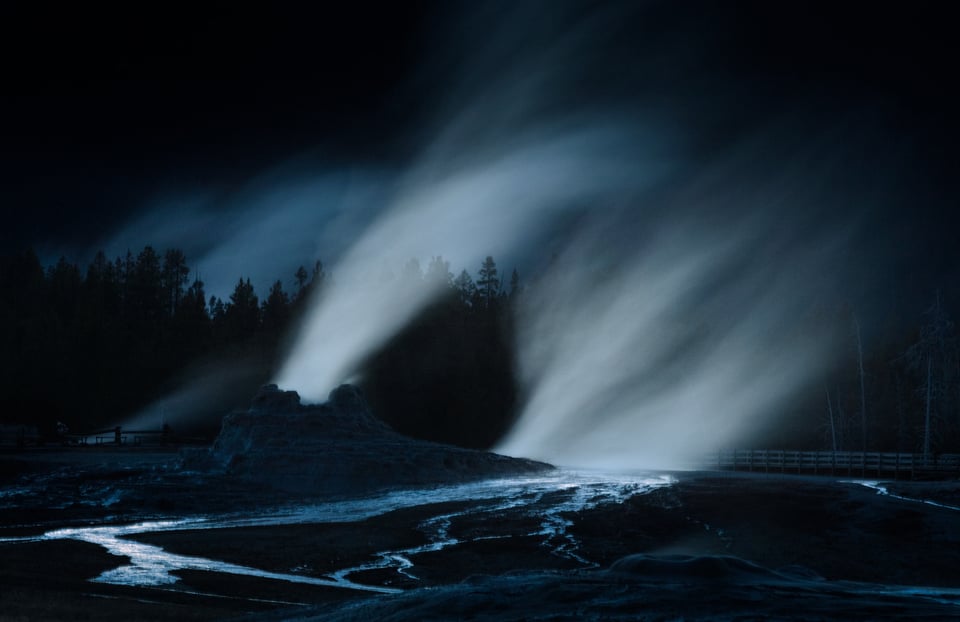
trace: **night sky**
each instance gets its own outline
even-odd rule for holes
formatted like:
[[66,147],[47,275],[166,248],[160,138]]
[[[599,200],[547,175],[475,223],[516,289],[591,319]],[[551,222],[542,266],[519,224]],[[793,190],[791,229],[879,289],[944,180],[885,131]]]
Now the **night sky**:
[[[455,6],[451,2],[344,3],[338,8],[241,8],[227,3],[178,11],[164,4],[93,9],[83,5],[53,9],[13,1],[0,7],[0,203],[4,209],[3,250],[34,247],[46,263],[62,254],[81,262],[145,209],[167,196],[200,193],[216,196],[220,210],[231,210],[230,197],[263,173],[291,166],[321,171],[328,167],[400,168],[419,151],[461,92],[481,93],[495,66],[509,67],[512,50],[549,51],[551,34],[597,19],[612,32],[580,44],[566,86],[545,99],[543,114],[604,106],[641,115],[662,113],[690,136],[689,158],[695,163],[738,141],[754,139],[774,123],[789,139],[816,135],[839,155],[832,182],[851,179],[862,235],[885,258],[879,268],[918,291],[943,286],[956,280],[957,137],[956,42],[954,23],[940,5],[837,3],[533,3],[510,12],[501,4]],[[871,187],[883,195],[874,208],[868,205]],[[126,243],[135,249],[152,240],[137,238]],[[513,37],[511,44],[498,48],[504,36]],[[476,72],[479,57],[488,69]],[[618,18],[602,21],[613,10]]]
[[388,119],[388,99],[404,73],[409,70],[421,13],[368,6],[303,14],[277,11],[240,12],[225,5],[175,13],[167,8],[90,11],[86,8],[38,14],[5,5],[3,47],[2,183],[4,208],[14,216],[14,226],[4,230],[5,244],[80,243],[125,219],[151,197],[171,190],[210,186],[227,189],[279,161],[319,148],[330,154],[381,156],[371,136],[404,118]]

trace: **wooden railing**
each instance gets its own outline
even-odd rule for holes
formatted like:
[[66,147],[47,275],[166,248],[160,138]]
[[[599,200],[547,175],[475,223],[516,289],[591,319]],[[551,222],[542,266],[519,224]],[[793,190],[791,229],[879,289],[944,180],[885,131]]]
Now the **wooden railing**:
[[942,454],[925,456],[921,454],[906,453],[765,450],[720,450],[713,459],[707,459],[705,467],[715,469],[775,473],[842,475],[865,477],[890,477],[896,479],[909,479],[931,477],[960,476],[960,454]]

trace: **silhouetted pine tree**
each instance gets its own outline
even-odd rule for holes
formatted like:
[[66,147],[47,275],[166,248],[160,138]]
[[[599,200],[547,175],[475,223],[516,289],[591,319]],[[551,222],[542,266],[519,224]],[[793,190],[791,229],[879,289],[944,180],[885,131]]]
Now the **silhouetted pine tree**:
[[[63,257],[46,269],[32,251],[0,257],[0,409],[0,422],[27,421],[52,431],[59,420],[79,431],[118,421],[169,391],[186,366],[212,355],[239,357],[252,368],[251,383],[268,377],[285,330],[305,309],[310,293],[330,282],[321,263],[297,270],[293,300],[277,280],[261,304],[249,279],[241,277],[227,303],[206,293],[198,277],[187,287],[188,259],[176,248],[159,254],[150,246],[135,254],[128,252],[112,261],[101,251],[83,270]],[[423,272],[417,262],[383,268],[393,278],[437,287],[440,293],[418,317],[366,361],[360,375],[376,412],[403,433],[480,448],[490,446],[509,425],[517,407],[513,363],[513,303],[524,290],[515,269],[505,289],[492,256],[483,260],[476,283],[465,269],[454,280],[448,261],[433,256]],[[870,449],[956,451],[960,448],[960,358],[953,326],[939,297],[918,326],[899,327],[883,340],[866,340],[845,349],[847,357],[811,389],[808,408],[794,436],[795,448],[812,448],[824,443],[848,449],[860,447],[864,433],[863,403],[869,404]],[[841,345],[850,346],[848,309],[837,313]],[[826,442],[823,424],[832,421]],[[860,377],[873,380],[861,390]]]
[[168,314],[173,315],[180,304],[190,272],[185,255],[178,249],[170,249],[165,252],[163,266],[161,274],[161,287],[164,301]]
[[494,304],[499,294],[500,286],[496,264],[492,256],[487,256],[483,262],[478,273],[477,286],[477,294],[482,305],[489,308]]
[[239,341],[254,334],[260,326],[260,314],[259,301],[249,278],[245,280],[240,278],[233,292],[230,296],[230,302],[226,307],[224,319],[227,333],[227,338],[232,341]]
[[516,269],[514,269],[511,274],[509,296],[510,299],[513,300],[520,294],[521,287],[520,286],[520,278],[518,273]]
[[278,279],[272,286],[266,299],[264,300],[261,312],[264,330],[271,333],[278,333],[284,329],[289,321],[290,309],[290,303],[288,295],[283,291],[282,282]]
[[295,274],[295,281],[297,285],[296,298],[302,298],[303,296],[304,290],[307,284],[308,274],[304,266],[300,265]]
[[477,289],[472,278],[466,270],[462,270],[460,274],[453,283],[458,293],[460,301],[464,307],[469,307],[473,305],[477,297]]

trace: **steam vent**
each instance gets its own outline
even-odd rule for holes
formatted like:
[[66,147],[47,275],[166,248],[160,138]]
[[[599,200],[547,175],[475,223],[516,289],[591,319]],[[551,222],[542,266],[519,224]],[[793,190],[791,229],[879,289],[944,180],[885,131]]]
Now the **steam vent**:
[[220,434],[204,461],[207,467],[257,483],[291,492],[314,494],[350,494],[399,486],[462,482],[469,480],[537,472],[553,468],[543,463],[413,439],[400,435],[371,413],[359,388],[345,384],[333,390],[324,404],[303,406],[296,391],[284,391],[271,384],[261,387],[247,411],[229,414],[224,418]]

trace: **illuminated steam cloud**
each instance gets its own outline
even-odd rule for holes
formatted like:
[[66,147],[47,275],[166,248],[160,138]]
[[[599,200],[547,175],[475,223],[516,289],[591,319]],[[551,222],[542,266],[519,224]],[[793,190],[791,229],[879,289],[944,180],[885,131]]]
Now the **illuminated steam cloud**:
[[[814,226],[830,208],[829,159],[795,126],[764,128],[756,121],[736,134],[765,137],[761,144],[738,144],[728,135],[732,104],[716,94],[714,78],[690,68],[689,39],[673,46],[663,33],[646,32],[650,55],[633,54],[626,65],[616,50],[632,49],[639,33],[620,27],[634,3],[613,4],[601,11],[558,10],[555,3],[482,11],[451,27],[414,83],[437,93],[434,116],[414,133],[411,164],[359,178],[371,180],[372,191],[349,203],[327,193],[321,202],[286,201],[304,208],[276,214],[260,209],[223,243],[205,253],[229,262],[255,247],[266,261],[290,255],[289,240],[326,240],[316,246],[333,276],[312,304],[274,381],[312,401],[323,400],[335,385],[354,378],[365,359],[406,325],[437,293],[389,276],[410,260],[443,256],[455,270],[477,267],[485,255],[494,255],[503,267],[561,252],[542,274],[526,269],[532,283],[519,312],[517,354],[525,400],[520,419],[498,449],[561,464],[626,467],[672,466],[743,437],[761,418],[775,415],[786,400],[828,362],[829,343],[804,320],[817,298],[843,280],[839,253],[846,224],[835,222],[828,233]],[[677,68],[683,99],[669,97],[661,77]],[[818,170],[805,170],[800,154],[824,163]],[[350,224],[337,232],[325,210]],[[799,136],[801,144],[784,144],[783,136]]]
[[643,227],[628,223],[629,231],[644,231],[628,249],[618,237],[624,228],[623,218],[604,216],[578,238],[523,301],[518,332],[518,357],[527,398],[521,417],[497,449],[506,454],[534,457],[558,464],[610,468],[687,467],[712,452],[750,435],[759,425],[781,414],[786,400],[821,373],[830,358],[831,344],[825,331],[810,320],[817,302],[841,281],[844,233],[829,233],[798,220],[797,212],[821,213],[822,203],[788,205],[781,190],[748,194],[737,189],[743,178],[734,177],[730,182],[691,192],[678,190],[658,216],[651,213]]
[[644,184],[660,167],[643,162],[632,144],[638,134],[626,126],[611,132],[601,125],[572,132],[542,131],[525,143],[504,139],[497,150],[481,153],[478,161],[460,162],[451,168],[440,160],[421,165],[408,177],[391,204],[332,269],[336,280],[324,291],[309,314],[304,327],[276,380],[281,386],[295,388],[307,399],[323,399],[332,387],[349,379],[363,359],[398,331],[431,300],[437,289],[411,287],[401,279],[383,278],[384,271],[401,266],[412,257],[423,260],[439,253],[456,265],[477,265],[484,256],[516,253],[519,246],[536,243],[555,220],[565,212],[589,204],[600,204]]
[[289,287],[297,267],[320,257],[327,261],[345,251],[351,238],[361,232],[383,201],[383,188],[392,180],[386,171],[329,171],[321,173],[300,163],[286,165],[253,179],[241,189],[222,194],[210,192],[160,200],[99,245],[111,256],[120,256],[129,249],[136,254],[147,243],[161,252],[168,248],[178,248],[184,251],[206,286],[206,293],[226,299],[240,276],[251,279],[257,291],[264,294],[277,277],[287,277],[284,284]]
[[[438,125],[420,160],[400,179],[394,198],[332,270],[336,280],[317,301],[275,381],[314,400],[323,399],[333,386],[352,377],[364,359],[399,330],[430,300],[430,293],[378,278],[386,267],[441,254],[457,268],[476,266],[487,253],[499,258],[549,253],[541,242],[561,229],[567,246],[528,292],[519,319],[517,353],[525,402],[520,419],[498,450],[567,465],[623,467],[674,466],[743,437],[756,424],[781,412],[784,402],[828,363],[829,342],[804,320],[817,298],[842,280],[838,257],[845,222],[825,233],[810,225],[830,207],[824,196],[806,189],[825,182],[830,163],[808,171],[797,160],[823,155],[815,144],[783,145],[778,136],[795,134],[796,127],[750,128],[764,143],[698,151],[696,131],[678,132],[688,118],[707,128],[724,122],[723,102],[710,98],[710,79],[692,109],[651,104],[657,93],[630,94],[630,105],[587,106],[581,92],[594,70],[621,59],[591,57],[596,45],[620,36],[615,9],[588,20],[503,20],[483,38],[498,45],[471,47],[463,78],[441,106],[448,121]],[[669,46],[628,68],[635,82],[648,69],[655,75],[672,62]],[[537,32],[517,30],[516,23],[542,24]]]
[[446,17],[414,83],[436,93],[433,118],[422,127],[413,163],[398,175],[395,194],[352,248],[331,267],[336,281],[317,301],[275,381],[313,399],[322,399],[333,386],[351,377],[363,359],[398,331],[431,299],[430,291],[413,291],[400,282],[380,278],[386,267],[398,268],[413,257],[423,261],[440,254],[456,269],[477,266],[487,254],[502,262],[529,253],[567,214],[586,208],[594,209],[650,187],[667,171],[669,163],[658,155],[670,133],[662,119],[655,132],[631,110],[610,109],[582,97],[583,84],[606,59],[595,59],[590,46],[636,35],[617,26],[626,7],[598,11],[585,20],[582,6],[533,3],[521,6],[505,3]]

